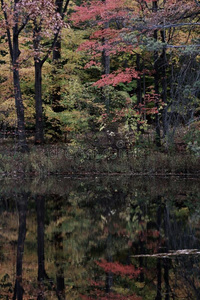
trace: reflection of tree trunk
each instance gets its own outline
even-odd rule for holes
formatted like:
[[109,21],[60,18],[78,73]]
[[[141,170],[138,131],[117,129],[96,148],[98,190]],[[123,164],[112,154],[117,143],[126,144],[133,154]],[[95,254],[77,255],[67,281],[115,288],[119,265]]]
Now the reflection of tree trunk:
[[[169,278],[169,269],[170,263],[169,258],[165,258],[164,261],[164,274],[165,288],[166,290],[165,295],[165,300],[169,300],[170,291]],[[164,213],[165,213],[164,218],[164,223],[165,241],[165,252],[168,253],[169,249],[169,216],[169,212],[167,206],[165,206]]]
[[[60,262],[57,257],[56,266],[56,273],[57,291],[57,295],[59,300],[64,300],[65,298],[65,289],[64,274],[64,270],[62,260]],[[62,233],[60,232],[55,234],[55,242],[56,254],[57,254],[61,253],[59,254],[63,255],[63,240]]]
[[[113,285],[113,273],[111,272],[107,272],[106,275],[106,280],[105,285],[106,293],[110,293],[111,291],[111,289]],[[111,241],[112,243],[112,237],[109,231],[107,239],[107,260],[108,262],[112,262],[113,261],[112,256],[110,253],[112,253],[112,246]]]
[[[111,272],[107,272],[106,275],[106,293],[110,293],[111,291],[111,290],[113,283],[113,273]],[[108,262],[112,262],[112,258],[110,255],[107,259]]]
[[45,264],[44,245],[44,226],[45,206],[45,198],[42,196],[36,196],[36,200],[37,220],[37,244],[38,264],[38,278],[39,290],[38,298],[36,299],[40,300],[44,299],[42,289],[43,282],[46,276],[47,279],[48,277],[45,271]]
[[57,295],[59,300],[64,300],[65,298],[65,291],[64,274],[64,270],[62,266],[60,265],[59,264],[57,271],[56,277],[57,285]]
[[162,298],[161,286],[162,282],[162,273],[161,264],[161,260],[159,257],[157,260],[157,294],[155,300],[161,300]]
[[16,273],[16,278],[14,291],[13,300],[17,299],[18,300],[22,300],[23,298],[23,293],[24,291],[22,285],[22,265],[23,261],[24,245],[26,234],[26,224],[27,204],[27,194],[22,194],[22,196],[17,199],[17,203],[19,215],[19,228],[18,235],[17,250],[17,254]]
[[169,279],[169,260],[170,259],[166,258],[164,260],[164,273],[165,289],[166,289],[165,296],[165,300],[169,300],[170,299],[169,296],[170,292]]
[[[161,260],[159,257],[157,260],[157,294],[155,300],[162,300],[162,290],[161,292],[162,284],[162,267]],[[157,201],[158,205],[157,216],[157,229],[160,233],[161,228],[161,218],[162,214],[161,203],[161,198],[162,197],[158,196]],[[159,245],[160,243],[160,234],[159,235]]]
[[[141,281],[139,282],[144,282],[144,259],[143,257],[139,257],[139,266],[141,270],[139,280]],[[145,254],[144,240],[143,242],[141,238],[139,240],[139,250],[138,254],[142,254],[141,253]],[[142,220],[142,216],[140,213],[138,216],[138,222],[140,223]]]
[[[141,257],[139,259],[139,266],[141,270],[139,280],[140,282],[144,282],[144,259],[145,258]],[[145,249],[144,251],[144,244],[141,240],[139,241],[140,253],[144,253]]]
[[37,196],[36,206],[37,212],[37,234],[38,252],[38,279],[39,281],[43,280],[45,276],[44,257],[44,214],[45,204],[44,197],[40,196]]
[[[55,247],[56,254],[55,255],[56,273],[57,291],[56,289],[57,296],[59,300],[64,300],[65,298],[65,285],[64,278],[63,257],[63,241],[62,228],[61,223],[57,228],[57,229],[54,235]],[[56,205],[54,209],[56,214],[55,219],[55,221],[62,217],[62,198],[58,199],[56,199]]]

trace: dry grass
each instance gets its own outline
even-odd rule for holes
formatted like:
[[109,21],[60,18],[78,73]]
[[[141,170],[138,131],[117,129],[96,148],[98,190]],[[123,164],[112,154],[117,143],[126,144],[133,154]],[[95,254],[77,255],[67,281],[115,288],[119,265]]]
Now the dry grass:
[[99,149],[93,148],[88,149],[87,145],[83,146],[59,144],[52,145],[36,146],[32,145],[29,153],[22,154],[14,149],[14,147],[0,148],[0,174],[3,176],[18,176],[23,175],[33,176],[38,175],[47,176],[53,174],[73,174],[96,173],[113,173],[142,174],[147,174],[151,175],[158,174],[187,174],[199,175],[200,158],[186,151],[182,152],[180,151],[164,152],[148,148],[114,149],[109,147],[106,149]]

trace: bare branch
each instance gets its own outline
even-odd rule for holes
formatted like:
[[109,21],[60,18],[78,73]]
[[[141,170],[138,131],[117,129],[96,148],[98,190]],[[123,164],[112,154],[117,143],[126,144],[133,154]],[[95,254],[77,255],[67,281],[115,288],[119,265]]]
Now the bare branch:
[[19,29],[17,33],[19,36],[20,33],[24,28],[28,22],[30,17],[30,15],[28,15]]
[[200,6],[200,2],[198,0],[194,0],[197,5]]
[[65,6],[64,6],[61,17],[63,21],[64,17],[64,16],[67,10],[69,3],[70,0],[66,0]]
[[186,45],[174,45],[166,44],[165,47],[168,48],[185,48],[191,46],[196,48],[200,48],[200,44]]
[[42,66],[47,59],[49,55],[52,51],[54,48],[60,32],[61,28],[59,28],[57,32],[54,36],[54,38],[52,42],[51,46],[44,57],[41,61]]
[[183,23],[171,24],[163,25],[165,24],[159,25],[155,25],[149,29],[155,29],[153,30],[157,29],[161,29],[172,28],[186,26],[200,26],[200,22],[195,22],[197,23]]

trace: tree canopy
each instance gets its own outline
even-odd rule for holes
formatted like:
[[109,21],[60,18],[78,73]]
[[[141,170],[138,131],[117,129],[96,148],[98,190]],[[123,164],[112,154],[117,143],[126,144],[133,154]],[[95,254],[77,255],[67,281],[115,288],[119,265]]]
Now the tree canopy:
[[[1,69],[0,73],[1,95],[0,99],[2,107],[0,115],[2,123],[11,129],[17,127],[19,142],[26,148],[26,135],[31,130],[35,131],[35,142],[40,144],[50,139],[64,140],[65,135],[87,132],[95,133],[101,131],[105,131],[128,134],[133,133],[135,142],[146,130],[155,131],[155,139],[158,146],[164,143],[172,143],[178,126],[198,123],[200,82],[199,75],[199,17],[200,7],[198,1],[193,0],[185,1],[170,0],[160,1],[129,0],[117,1],[110,0],[80,1],[32,1],[28,2],[19,0],[9,2],[1,0],[1,28],[0,59]],[[13,81],[10,75],[10,61],[12,65]],[[15,109],[13,100],[15,96]],[[12,80],[14,85],[12,89]]]

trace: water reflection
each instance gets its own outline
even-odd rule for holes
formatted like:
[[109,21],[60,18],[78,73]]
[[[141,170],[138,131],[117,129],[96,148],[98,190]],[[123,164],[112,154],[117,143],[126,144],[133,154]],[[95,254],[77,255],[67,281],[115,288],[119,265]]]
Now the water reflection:
[[0,299],[24,300],[29,299],[135,299],[163,300],[176,299],[200,299],[199,245],[200,189],[198,180],[175,179],[119,178],[108,178],[85,179],[53,178],[46,180],[37,179],[31,180],[2,182],[0,193],[1,197],[0,244]]
[[16,275],[14,291],[13,300],[18,299],[18,300],[22,300],[23,298],[23,292],[24,292],[22,284],[22,270],[23,260],[24,246],[26,234],[26,226],[27,206],[27,199],[28,195],[25,193],[21,193],[23,194],[19,194],[15,195],[15,199],[17,204],[17,208],[19,217],[19,224],[18,235],[17,248],[16,269]]

